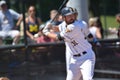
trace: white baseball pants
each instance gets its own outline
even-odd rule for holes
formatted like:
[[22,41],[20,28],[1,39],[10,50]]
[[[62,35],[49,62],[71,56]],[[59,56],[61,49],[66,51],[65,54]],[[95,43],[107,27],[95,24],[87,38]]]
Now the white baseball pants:
[[71,63],[67,64],[68,66],[69,64],[67,71],[67,76],[66,80],[92,80],[94,73],[95,59],[95,54],[92,49],[90,49],[86,51],[87,53],[79,57],[76,57],[72,56],[69,62]]

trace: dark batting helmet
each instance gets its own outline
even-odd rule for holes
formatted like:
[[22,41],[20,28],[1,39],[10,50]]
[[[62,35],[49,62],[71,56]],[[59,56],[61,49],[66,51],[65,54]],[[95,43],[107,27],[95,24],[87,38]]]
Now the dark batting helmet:
[[61,10],[61,15],[64,16],[70,15],[75,13],[75,10],[72,8],[70,7],[66,7]]

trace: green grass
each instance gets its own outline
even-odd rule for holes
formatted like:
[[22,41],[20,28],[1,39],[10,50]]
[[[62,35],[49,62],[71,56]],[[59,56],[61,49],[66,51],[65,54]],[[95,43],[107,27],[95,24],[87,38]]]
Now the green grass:
[[104,29],[107,29],[111,27],[112,28],[118,28],[118,24],[115,19],[115,16],[101,16],[100,19],[101,17],[101,21]]

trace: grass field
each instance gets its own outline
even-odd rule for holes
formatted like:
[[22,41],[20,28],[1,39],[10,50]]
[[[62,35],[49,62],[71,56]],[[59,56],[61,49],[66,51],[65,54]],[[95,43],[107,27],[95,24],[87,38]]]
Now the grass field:
[[[117,37],[116,32],[118,28],[119,24],[116,22],[115,17],[116,16],[102,16],[101,17],[100,16],[101,20],[102,23],[104,31],[105,30],[104,34],[104,38],[106,35],[107,39],[109,35],[109,38],[116,38]],[[111,35],[111,33],[112,33],[112,34]]]
[[104,30],[105,29],[107,29],[111,27],[112,28],[118,28],[119,24],[116,22],[115,17],[116,16],[101,16],[100,19],[101,17],[101,21],[103,25]]

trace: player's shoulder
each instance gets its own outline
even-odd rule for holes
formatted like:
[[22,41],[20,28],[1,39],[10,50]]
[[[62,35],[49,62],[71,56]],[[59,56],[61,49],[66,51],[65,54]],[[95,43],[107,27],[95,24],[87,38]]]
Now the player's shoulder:
[[74,23],[74,25],[80,25],[78,26],[83,27],[87,26],[87,24],[84,20],[76,20]]
[[88,24],[83,20],[76,20],[75,23],[78,24]]

